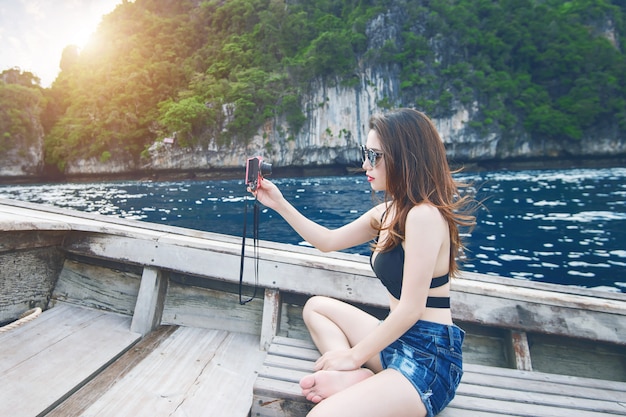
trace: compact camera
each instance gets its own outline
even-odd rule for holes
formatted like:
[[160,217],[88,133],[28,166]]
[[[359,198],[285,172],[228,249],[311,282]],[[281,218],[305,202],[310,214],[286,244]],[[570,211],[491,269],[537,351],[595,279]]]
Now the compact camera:
[[263,161],[262,157],[256,156],[257,157],[248,158],[246,165],[246,175],[245,179],[247,187],[249,187],[253,192],[257,189],[262,180],[264,176],[270,175],[272,172],[272,165],[269,163]]

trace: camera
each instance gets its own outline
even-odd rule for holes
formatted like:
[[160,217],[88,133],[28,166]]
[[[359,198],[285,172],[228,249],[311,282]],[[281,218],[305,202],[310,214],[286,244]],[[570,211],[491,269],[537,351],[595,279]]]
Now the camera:
[[246,168],[246,174],[245,181],[247,186],[253,191],[257,189],[264,176],[270,175],[272,172],[272,166],[270,163],[264,162],[261,156],[255,156],[247,159]]

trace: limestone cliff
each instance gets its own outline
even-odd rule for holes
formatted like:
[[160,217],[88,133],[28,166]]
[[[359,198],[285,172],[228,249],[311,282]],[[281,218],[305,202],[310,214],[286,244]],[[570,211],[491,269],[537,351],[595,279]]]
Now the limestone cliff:
[[[415,103],[425,102],[438,103],[443,91],[450,99],[449,103],[430,114],[445,144],[450,159],[457,162],[506,161],[514,160],[626,156],[626,139],[623,128],[616,126],[602,126],[585,132],[580,140],[555,140],[544,137],[530,137],[520,122],[505,130],[496,123],[485,123],[485,97],[478,91],[463,92],[465,99],[460,99],[461,92],[455,89],[454,79],[445,80],[444,69],[464,60],[456,39],[436,33],[437,27],[418,20],[408,22],[402,2],[392,2],[390,8],[371,19],[365,30],[367,51],[379,51],[392,44],[402,51],[402,31],[410,26],[413,32],[427,40],[429,53],[420,70],[426,74],[425,80],[437,80],[436,86],[426,82],[412,88],[401,88],[402,69],[388,61],[362,58],[349,83],[334,77],[313,79],[299,98],[299,105],[305,117],[305,124],[296,132],[292,132],[285,116],[279,115],[267,121],[246,144],[223,144],[210,138],[199,145],[183,148],[175,139],[172,143],[156,142],[140,157],[116,154],[106,160],[95,158],[66,161],[65,172],[68,176],[150,173],[165,171],[192,171],[243,167],[247,156],[262,155],[277,167],[360,166],[358,145],[365,143],[369,116],[390,107],[421,107]],[[39,124],[36,141],[21,141],[19,145],[8,147],[0,143],[0,176],[8,177],[41,175],[43,165],[43,134]],[[605,19],[596,23],[595,36],[604,36],[618,51],[622,47],[613,22]],[[216,131],[224,130],[226,125],[211,127]],[[230,119],[225,109],[224,124]]]
[[[358,82],[345,86],[338,79],[312,81],[309,93],[301,97],[301,105],[307,122],[293,139],[286,134],[289,128],[283,117],[267,121],[247,147],[218,147],[213,140],[208,146],[190,149],[171,144],[156,143],[150,150],[150,157],[142,166],[148,170],[210,168],[243,166],[246,157],[260,154],[278,166],[358,165],[358,144],[365,144],[368,120],[372,113],[382,111],[381,102],[386,106],[413,106],[414,98],[400,91],[400,70],[393,65],[379,65],[362,64],[357,76]],[[470,123],[485,117],[481,113],[482,103],[477,99],[469,106],[461,104],[458,99],[453,99],[450,110],[436,116],[431,116],[446,146],[449,159],[460,162],[498,161],[502,160],[585,157],[605,157],[626,154],[626,140],[624,132],[615,127],[587,132],[581,140],[563,141],[529,137],[521,125],[504,133],[499,126],[477,129]],[[366,30],[368,50],[378,50],[389,41],[401,45],[400,35],[404,17],[403,9],[396,5],[370,21]],[[436,72],[440,63],[459,62],[461,54],[455,54],[455,40],[430,37],[430,47],[434,52],[434,61],[425,63],[425,72]],[[612,23],[608,22],[599,29],[599,35],[608,38],[616,48],[620,48]],[[417,93],[436,101],[439,93],[425,88]],[[423,31],[417,21],[414,31]]]

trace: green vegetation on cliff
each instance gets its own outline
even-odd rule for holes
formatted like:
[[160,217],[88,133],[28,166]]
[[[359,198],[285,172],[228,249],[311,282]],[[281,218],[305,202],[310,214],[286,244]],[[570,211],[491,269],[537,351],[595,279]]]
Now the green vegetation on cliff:
[[[459,103],[469,107],[479,104],[472,126],[480,132],[519,133],[559,140],[576,140],[594,129],[615,129],[626,132],[626,58],[623,54],[626,7],[621,0],[314,0],[168,0],[139,0],[123,3],[103,19],[92,43],[81,52],[69,45],[61,58],[61,73],[50,89],[0,79],[0,151],[30,132],[18,115],[27,101],[40,100],[47,162],[63,169],[68,160],[95,157],[103,161],[111,157],[137,159],[157,139],[175,135],[181,146],[216,140],[220,143],[247,141],[270,118],[284,115],[289,125],[288,137],[297,133],[306,119],[299,98],[309,90],[312,79],[321,78],[350,87],[368,65],[397,72],[401,88],[397,97],[385,97],[380,106],[415,106],[436,117],[449,115]],[[384,37],[379,46],[372,37]],[[384,22],[374,28],[373,20]]]
[[38,121],[45,102],[42,90],[39,86],[39,79],[30,72],[22,72],[17,69],[7,69],[0,74],[0,154],[16,147],[18,143],[23,147],[35,143],[40,134],[39,124],[32,121]]

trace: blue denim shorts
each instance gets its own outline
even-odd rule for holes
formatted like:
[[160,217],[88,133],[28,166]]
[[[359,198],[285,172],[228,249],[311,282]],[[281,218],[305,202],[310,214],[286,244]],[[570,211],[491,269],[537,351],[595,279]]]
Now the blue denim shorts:
[[384,369],[395,369],[407,378],[414,386],[418,392],[427,410],[427,417],[435,416],[453,399],[463,373],[462,366],[462,345],[465,333],[462,329],[454,325],[447,325],[425,321],[418,321],[414,326],[380,353],[380,358]]

